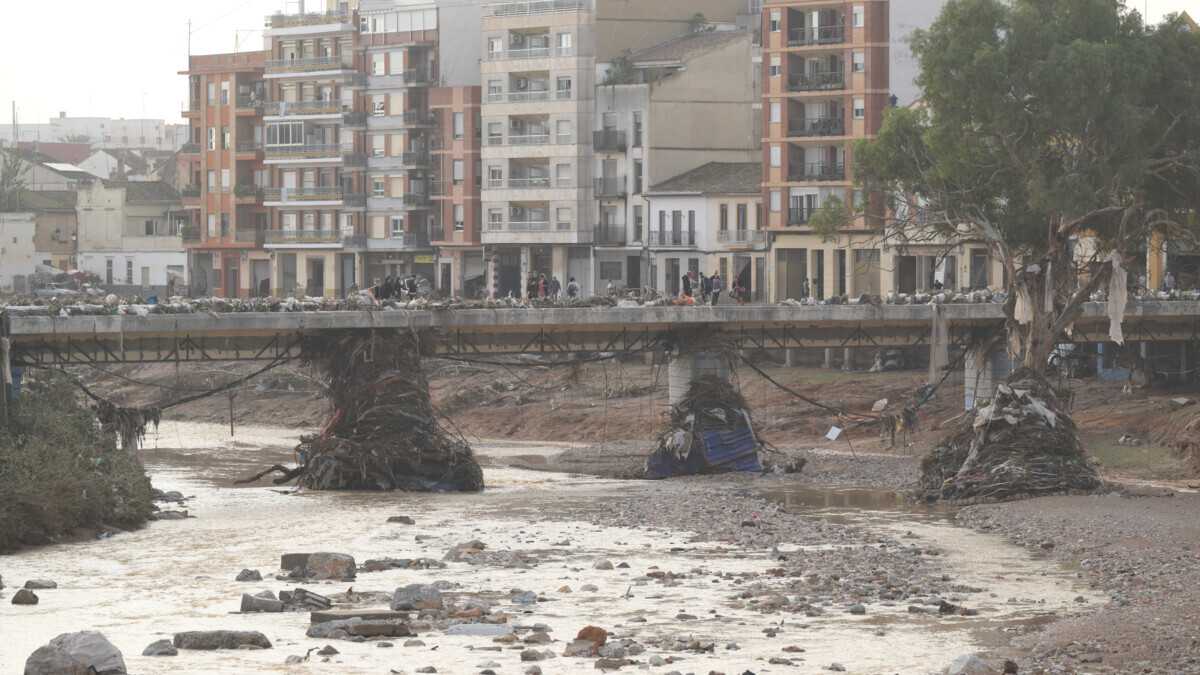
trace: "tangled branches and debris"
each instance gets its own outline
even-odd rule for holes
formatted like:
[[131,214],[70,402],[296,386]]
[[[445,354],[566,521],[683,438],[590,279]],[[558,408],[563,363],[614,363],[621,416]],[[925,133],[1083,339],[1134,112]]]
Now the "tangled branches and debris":
[[483,490],[483,475],[466,440],[451,435],[440,425],[430,400],[428,384],[421,367],[419,338],[414,334],[397,331],[372,331],[306,339],[304,347],[305,358],[325,374],[334,414],[318,434],[304,437],[297,451],[300,467],[286,472],[276,483],[297,479],[301,485],[312,489],[367,490],[473,491]]
[[1023,368],[1012,375],[1007,384],[999,384],[990,402],[972,411],[957,422],[949,436],[922,461],[918,496],[925,500],[990,501],[1058,493],[1093,491],[1101,486],[1097,471],[1086,457],[1073,422],[1060,405],[1060,397],[1042,376]]
[[763,466],[759,453],[762,447],[753,429],[748,405],[740,391],[729,382],[715,375],[693,379],[685,398],[671,409],[669,429],[660,435],[657,449],[647,459],[645,472],[647,478],[665,478],[670,476],[738,471],[761,471]]

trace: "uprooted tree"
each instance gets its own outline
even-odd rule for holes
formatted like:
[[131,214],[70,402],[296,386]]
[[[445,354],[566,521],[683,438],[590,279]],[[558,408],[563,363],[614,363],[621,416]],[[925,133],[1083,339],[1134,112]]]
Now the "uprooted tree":
[[[918,82],[925,95],[920,105],[887,111],[878,137],[855,148],[858,178],[868,193],[890,195],[884,226],[886,240],[939,242],[951,247],[966,241],[984,242],[1005,268],[1007,345],[1025,389],[1003,395],[1007,405],[1053,405],[1052,414],[1002,415],[977,426],[978,412],[968,417],[942,450],[942,465],[926,466],[927,495],[970,498],[995,492],[979,476],[989,453],[1010,450],[1014,442],[993,437],[996,424],[1012,426],[1018,434],[1040,434],[1039,425],[1069,425],[1069,417],[1055,403],[1043,378],[1049,355],[1063,334],[1069,334],[1086,301],[1096,296],[1108,299],[1112,340],[1119,342],[1126,290],[1125,266],[1143,254],[1154,233],[1167,240],[1196,240],[1195,214],[1200,208],[1200,38],[1175,17],[1153,28],[1117,0],[950,0],[930,29],[916,32],[911,43],[920,64]],[[1000,497],[1022,493],[1021,479],[1039,471],[1082,472],[1029,484],[1033,493],[1088,486],[1096,480],[1087,462],[1045,462],[1046,444],[1031,443],[1021,455],[999,464],[1006,473],[990,482],[1017,482]],[[1083,456],[1072,426],[1069,433],[1046,436],[1055,454]]]

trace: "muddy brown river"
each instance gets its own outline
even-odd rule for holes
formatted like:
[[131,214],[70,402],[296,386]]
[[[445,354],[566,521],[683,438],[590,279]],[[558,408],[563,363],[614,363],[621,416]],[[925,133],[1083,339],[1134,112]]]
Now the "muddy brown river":
[[[285,658],[328,643],[305,637],[308,613],[238,614],[240,594],[291,589],[295,585],[274,579],[282,552],[335,551],[366,558],[440,558],[452,545],[476,538],[496,549],[536,553],[540,564],[527,569],[450,564],[445,570],[398,570],[360,575],[354,583],[304,584],[317,593],[391,590],[402,585],[443,580],[460,585],[462,591],[508,594],[511,589],[534,590],[548,599],[533,606],[510,606],[518,624],[546,623],[558,641],[548,647],[558,653],[581,627],[591,624],[643,642],[664,635],[716,642],[714,653],[665,653],[651,647],[636,659],[650,672],[817,673],[836,661],[852,673],[926,673],[939,671],[958,655],[984,648],[981,635],[1079,609],[1076,596],[1093,597],[1076,585],[1073,574],[994,537],[956,527],[942,514],[904,511],[884,494],[820,489],[810,485],[778,490],[775,498],[816,518],[842,519],[937,546],[958,581],[989,589],[975,604],[984,618],[910,615],[903,606],[873,608],[869,616],[771,617],[730,606],[730,588],[692,574],[673,587],[638,585],[647,568],[763,573],[773,565],[768,551],[694,542],[693,532],[600,526],[584,522],[540,517],[568,501],[599,500],[656,488],[652,483],[614,481],[503,468],[485,468],[488,490],[481,495],[282,493],[271,487],[231,487],[232,479],[288,457],[298,430],[241,427],[232,439],[224,426],[170,422],[147,438],[144,458],[156,488],[184,492],[193,519],[152,523],[143,530],[100,540],[51,546],[0,558],[0,574],[10,587],[0,605],[0,673],[21,673],[26,656],[60,632],[99,630],[123,651],[130,673],[410,673],[430,665],[440,673],[523,673],[519,650],[492,651],[491,638],[422,634],[423,647],[378,648],[374,643],[332,642],[341,653],[328,660],[285,666]],[[266,634],[275,648],[261,651],[182,652],[176,657],[142,657],[143,647],[178,631],[208,629],[258,630]],[[39,592],[41,604],[22,608],[8,603],[12,587],[30,578],[54,579],[59,588]],[[594,660],[561,657],[539,663],[544,673],[595,673]],[[555,447],[508,443],[476,447],[484,455],[552,453]],[[803,661],[788,666],[767,664],[788,643],[804,646]],[[237,583],[233,578],[243,568],[261,570],[262,583]],[[628,570],[596,571],[592,564],[601,559],[630,564]],[[393,515],[411,515],[414,527],[385,524]],[[648,660],[654,656],[682,658],[674,664],[651,667]],[[776,639],[762,633],[770,623],[785,631]],[[781,552],[802,547],[805,542],[791,542]],[[598,587],[593,593],[579,590],[585,583]],[[697,619],[676,619],[684,611]]]

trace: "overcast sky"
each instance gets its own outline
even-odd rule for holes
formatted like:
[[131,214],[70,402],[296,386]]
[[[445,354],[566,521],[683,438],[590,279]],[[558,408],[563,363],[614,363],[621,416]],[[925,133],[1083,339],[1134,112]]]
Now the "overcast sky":
[[[176,73],[186,67],[188,50],[188,20],[192,21],[191,50],[195,54],[235,51],[235,33],[241,50],[261,49],[264,17],[282,8],[285,0],[64,0],[45,4],[31,0],[0,0],[0,123],[10,124],[12,100],[16,99],[19,120],[24,123],[44,123],[64,110],[68,115],[166,119],[170,122],[182,122],[180,113],[186,90],[184,78]],[[1151,19],[1156,20],[1167,13],[1196,8],[1196,0],[1130,0],[1135,9],[1146,7]],[[904,0],[893,0],[893,7],[902,6]]]

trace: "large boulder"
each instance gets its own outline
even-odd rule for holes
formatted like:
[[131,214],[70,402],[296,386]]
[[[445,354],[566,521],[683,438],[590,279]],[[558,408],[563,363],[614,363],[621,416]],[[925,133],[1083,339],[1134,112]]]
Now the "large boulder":
[[13,596],[11,602],[14,605],[35,605],[40,601],[38,597],[32,590],[21,588]]
[[281,569],[288,571],[291,576],[298,578],[321,580],[333,580],[346,581],[355,579],[356,563],[352,556],[340,553],[319,552],[317,553],[302,553],[284,554],[281,559]]
[[997,671],[973,654],[965,654],[956,658],[944,671],[945,675],[996,675]]
[[242,569],[234,579],[239,582],[257,582],[262,581],[261,573],[257,570],[247,569]]
[[280,612],[284,611],[284,603],[279,600],[269,597],[263,597],[260,595],[243,594],[241,600],[240,611],[244,613],[251,612]]
[[26,581],[24,588],[34,590],[43,590],[56,589],[58,584],[54,581],[46,579],[32,579]]
[[237,649],[245,647],[254,648],[269,648],[273,646],[263,633],[256,631],[240,631],[217,630],[213,631],[191,631],[174,634],[173,643],[177,649],[202,650]]
[[163,639],[153,642],[144,649],[142,653],[143,656],[176,656],[179,652],[170,640]]
[[122,653],[99,632],[90,631],[60,634],[44,646],[39,648],[26,660],[24,675],[123,675],[127,672]]
[[391,603],[391,609],[395,611],[408,610],[437,610],[444,609],[444,600],[441,591],[431,585],[423,584],[413,584],[395,589]]

